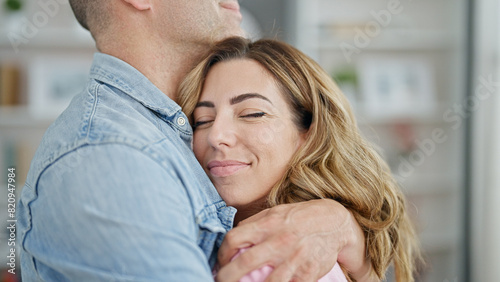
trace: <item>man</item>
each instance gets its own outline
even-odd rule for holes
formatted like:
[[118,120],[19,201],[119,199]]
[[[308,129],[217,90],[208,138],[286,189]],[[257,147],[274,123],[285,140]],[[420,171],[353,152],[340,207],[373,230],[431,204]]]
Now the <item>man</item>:
[[[92,33],[99,51],[95,56],[87,87],[48,130],[34,158],[21,198],[19,212],[19,234],[22,247],[21,266],[24,280],[91,281],[212,281],[211,270],[217,260],[217,251],[232,223],[235,210],[222,201],[190,150],[192,132],[186,117],[174,101],[177,87],[183,77],[200,58],[211,42],[232,35],[241,35],[239,6],[236,0],[69,0],[78,21]],[[330,270],[337,259],[358,278],[370,274],[370,262],[364,257],[364,237],[359,227],[345,209],[333,201],[325,200],[278,207],[261,213],[230,232],[220,252],[221,270],[217,280],[233,281],[265,263],[276,267],[269,279],[280,281],[292,279],[307,281],[316,279]],[[226,264],[238,248],[251,244],[257,245],[230,264]]]

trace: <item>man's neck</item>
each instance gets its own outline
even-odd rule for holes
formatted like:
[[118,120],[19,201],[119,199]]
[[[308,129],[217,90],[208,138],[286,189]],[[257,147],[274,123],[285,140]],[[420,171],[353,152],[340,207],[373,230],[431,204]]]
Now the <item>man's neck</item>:
[[203,54],[203,48],[189,48],[187,45],[184,49],[179,46],[171,46],[155,44],[138,44],[134,45],[129,43],[121,45],[105,44],[106,48],[100,48],[101,52],[114,56],[126,62],[138,70],[145,76],[158,88],[166,95],[176,102],[177,89],[182,80],[185,76],[195,65],[201,58]]

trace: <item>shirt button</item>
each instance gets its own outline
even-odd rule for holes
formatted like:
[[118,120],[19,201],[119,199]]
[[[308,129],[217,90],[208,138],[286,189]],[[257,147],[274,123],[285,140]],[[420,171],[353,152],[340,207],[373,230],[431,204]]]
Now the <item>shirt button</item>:
[[177,124],[180,126],[184,126],[186,123],[186,119],[183,117],[179,117],[177,120]]

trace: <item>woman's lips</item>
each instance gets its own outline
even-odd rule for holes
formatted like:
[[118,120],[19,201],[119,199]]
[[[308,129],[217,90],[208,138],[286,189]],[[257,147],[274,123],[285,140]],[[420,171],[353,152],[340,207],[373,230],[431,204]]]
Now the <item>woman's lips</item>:
[[240,170],[245,168],[249,166],[249,164],[243,162],[231,160],[227,160],[225,161],[212,161],[208,163],[207,167],[210,172],[211,175],[217,177],[226,177],[232,175]]

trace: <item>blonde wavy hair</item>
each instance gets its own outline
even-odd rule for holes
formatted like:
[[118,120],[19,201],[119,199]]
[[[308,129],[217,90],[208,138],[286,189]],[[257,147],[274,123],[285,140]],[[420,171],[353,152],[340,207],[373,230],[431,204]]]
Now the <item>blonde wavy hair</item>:
[[236,36],[217,43],[210,50],[206,58],[190,72],[180,86],[178,96],[178,102],[192,123],[192,114],[199,99],[206,76],[212,66],[220,62],[236,59],[252,59],[261,64],[275,79],[294,114],[294,122],[300,130],[307,130],[307,139],[291,160],[289,167],[282,179],[273,187],[268,197],[268,206],[327,198],[336,200],[352,212],[365,234],[367,255],[371,260],[373,269],[378,278],[384,279],[387,268],[393,263],[397,281],[414,281],[413,277],[417,260],[420,256],[416,236],[406,210],[405,198],[391,174],[390,170],[384,161],[369,143],[361,136],[348,101],[328,74],[313,60],[295,48],[285,43],[274,40],[261,40],[254,42]]

